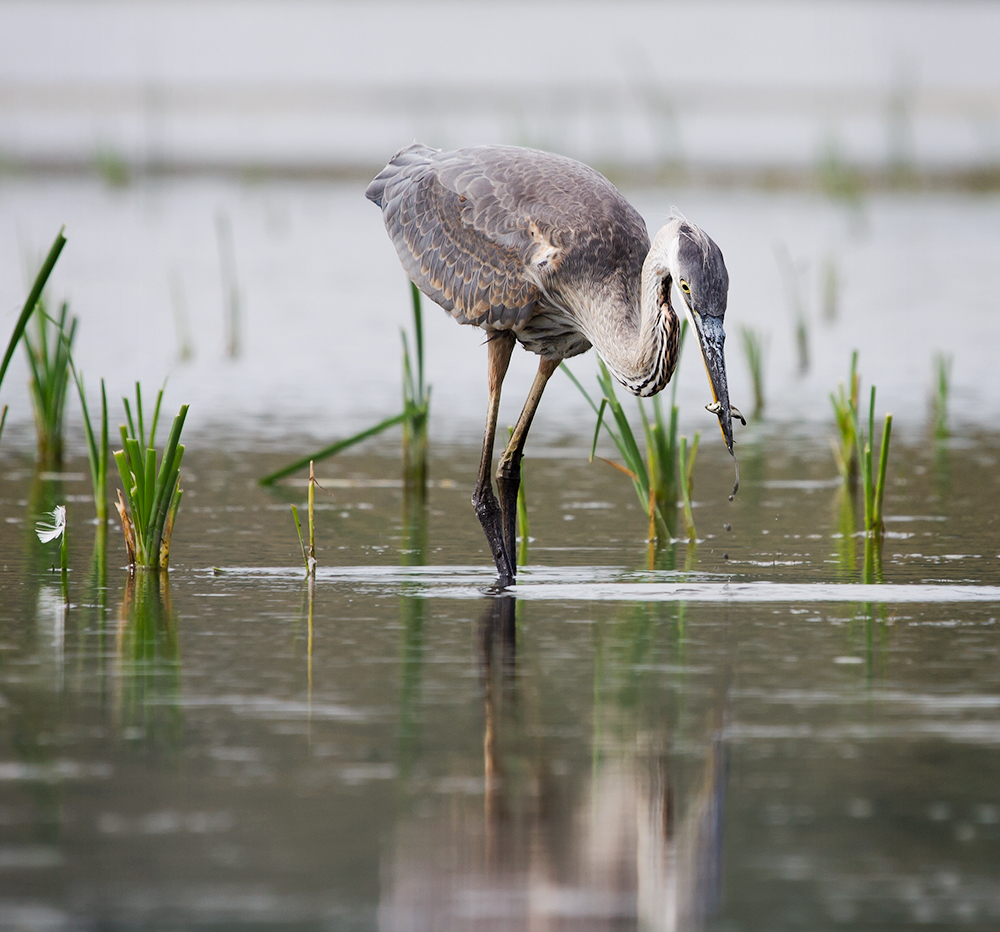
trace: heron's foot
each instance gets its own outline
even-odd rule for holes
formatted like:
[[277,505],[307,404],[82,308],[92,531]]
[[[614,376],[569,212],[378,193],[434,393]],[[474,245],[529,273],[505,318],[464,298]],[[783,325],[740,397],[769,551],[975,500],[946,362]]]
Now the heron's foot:
[[491,486],[477,485],[473,493],[472,502],[489,545],[498,573],[498,579],[494,588],[502,589],[514,583],[516,574],[516,563],[511,559],[511,555],[504,544],[503,517],[500,506]]

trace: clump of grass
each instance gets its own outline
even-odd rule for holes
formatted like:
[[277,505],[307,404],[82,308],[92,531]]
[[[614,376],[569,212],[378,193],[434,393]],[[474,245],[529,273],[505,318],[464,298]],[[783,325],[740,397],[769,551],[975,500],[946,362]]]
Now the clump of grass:
[[425,384],[424,373],[422,311],[420,291],[411,282],[411,292],[414,323],[414,356],[411,357],[408,336],[402,331],[403,355],[403,411],[347,438],[339,440],[316,452],[300,458],[260,479],[260,485],[270,485],[313,462],[325,459],[399,424],[404,425],[404,480],[408,491],[412,490],[423,496],[426,490],[427,426],[429,418],[430,388]]
[[[626,465],[603,460],[631,479],[640,503],[649,519],[649,537],[659,545],[667,544],[675,535],[678,496],[686,496],[685,523],[689,538],[696,536],[690,507],[691,481],[699,434],[692,445],[690,456],[686,455],[686,438],[678,438],[679,409],[676,403],[676,381],[673,388],[669,421],[664,416],[659,396],[653,398],[653,419],[649,417],[641,399],[637,399],[643,426],[646,456],[642,454],[626,414],[616,396],[613,379],[603,361],[599,361],[598,381],[603,394],[598,405],[564,363],[563,369],[587,400],[597,416],[597,420],[590,457],[592,462],[602,425],[616,446]],[[688,324],[686,319],[682,326],[680,341],[682,347]],[[609,409],[611,413],[611,423],[604,415]]]
[[147,444],[140,385],[136,383],[136,419],[134,421],[128,399],[123,399],[128,423],[120,426],[123,448],[113,453],[124,488],[119,491],[116,505],[122,524],[130,568],[167,569],[172,532],[182,495],[178,474],[185,447],[178,442],[189,406],[183,404],[174,422],[158,468],[155,436],[163,392],[162,388],[158,395]]
[[934,356],[935,382],[935,393],[932,400],[934,423],[934,436],[939,440],[946,439],[950,433],[948,422],[948,404],[951,383],[952,357],[943,353],[939,353]]
[[883,510],[883,502],[892,420],[892,414],[886,414],[880,445],[877,475],[874,471],[873,464],[874,423],[876,388],[873,384],[871,389],[867,437],[863,430],[856,430],[857,440],[861,465],[861,481],[864,494],[865,512],[865,528],[868,536],[880,536],[884,533]]
[[751,375],[755,399],[753,415],[754,419],[759,419],[762,415],[765,405],[765,401],[763,381],[763,371],[767,345],[767,340],[761,332],[752,328],[744,326],[741,331],[743,349]]
[[856,428],[858,419],[859,389],[860,383],[857,371],[858,352],[853,351],[848,386],[841,382],[837,392],[830,395],[840,439],[839,446],[836,441],[831,441],[835,460],[839,471],[846,484],[852,489],[856,488],[859,466]]
[[70,379],[70,356],[78,322],[76,317],[69,319],[68,303],[63,302],[57,321],[48,315],[44,299],[39,298],[33,318],[35,322],[34,333],[30,327],[24,333],[26,353],[31,372],[30,387],[35,421],[39,464],[44,469],[59,469],[63,461],[63,434],[65,402]]
[[[17,345],[20,341],[31,317],[35,311],[45,286],[53,270],[57,260],[66,242],[63,227],[57,235],[41,267],[36,276],[27,298],[13,330],[0,366],[0,387]],[[6,419],[7,407],[5,404],[0,414],[0,436],[2,436],[3,426]]]
[[880,445],[876,472],[874,456],[874,427],[876,387],[871,386],[867,431],[861,420],[859,408],[859,389],[860,381],[857,371],[857,350],[852,355],[849,394],[842,382],[837,394],[830,394],[840,434],[840,444],[833,443],[834,455],[842,476],[852,489],[860,478],[864,507],[865,532],[870,536],[880,536],[884,533],[883,502],[892,420],[892,414],[886,414]]

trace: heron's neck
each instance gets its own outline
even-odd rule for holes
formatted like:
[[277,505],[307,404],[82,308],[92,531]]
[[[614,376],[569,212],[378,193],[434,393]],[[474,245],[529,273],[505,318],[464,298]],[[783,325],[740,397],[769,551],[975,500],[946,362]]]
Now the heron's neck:
[[677,316],[670,303],[671,276],[665,264],[664,244],[658,235],[645,260],[641,272],[638,308],[621,309],[625,312],[610,315],[611,325],[594,334],[591,341],[615,378],[632,393],[641,396],[649,396],[657,393],[668,383],[677,363],[679,329]]

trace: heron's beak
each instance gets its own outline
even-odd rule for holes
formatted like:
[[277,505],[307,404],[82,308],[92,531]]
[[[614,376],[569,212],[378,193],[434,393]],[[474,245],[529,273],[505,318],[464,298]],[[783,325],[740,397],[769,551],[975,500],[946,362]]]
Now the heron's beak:
[[[714,402],[706,408],[718,416],[721,430],[728,450],[735,459],[732,419],[734,411],[731,407],[729,398],[724,353],[725,332],[721,318],[705,314],[693,313],[691,315],[697,335],[702,356],[711,386]],[[739,481],[737,464],[736,484],[732,494],[738,490]],[[743,419],[739,412],[735,412],[742,421]]]

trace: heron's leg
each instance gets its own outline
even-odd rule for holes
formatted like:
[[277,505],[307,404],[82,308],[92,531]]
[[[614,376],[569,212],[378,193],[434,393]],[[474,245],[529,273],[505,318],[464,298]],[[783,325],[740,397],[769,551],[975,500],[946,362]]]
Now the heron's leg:
[[493,490],[491,479],[492,461],[502,382],[506,374],[515,341],[513,334],[508,331],[494,332],[489,341],[488,373],[489,405],[480,465],[472,501],[490,547],[497,568],[500,584],[505,586],[513,581],[516,567],[511,555],[514,551],[505,549],[501,510]]
[[503,521],[503,531],[505,547],[515,568],[517,505],[517,498],[520,482],[520,467],[523,450],[532,421],[546,384],[562,360],[542,357],[534,381],[512,435],[500,459],[497,472],[497,484]]

